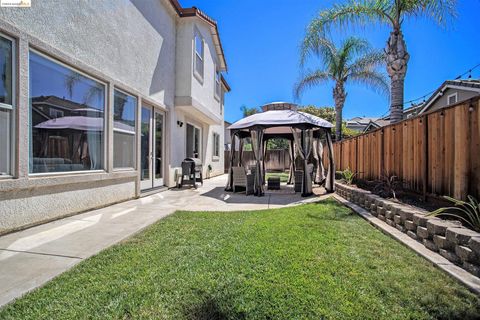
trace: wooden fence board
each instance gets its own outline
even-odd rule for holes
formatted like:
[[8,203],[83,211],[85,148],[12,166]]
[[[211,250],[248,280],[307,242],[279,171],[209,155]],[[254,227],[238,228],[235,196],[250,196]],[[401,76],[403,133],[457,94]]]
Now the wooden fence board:
[[465,199],[468,193],[479,198],[480,191],[480,97],[459,103],[454,106],[402,121],[353,138],[334,143],[334,152],[337,170],[343,170],[348,167],[358,173],[359,178],[369,180],[381,179],[383,173],[397,176],[403,181],[404,187],[423,194],[449,195],[461,199]]

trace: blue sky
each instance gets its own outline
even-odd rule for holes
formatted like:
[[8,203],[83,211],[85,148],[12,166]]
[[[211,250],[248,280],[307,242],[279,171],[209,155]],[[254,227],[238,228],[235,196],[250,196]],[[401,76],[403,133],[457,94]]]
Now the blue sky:
[[[218,21],[220,33],[229,69],[226,77],[233,90],[226,96],[225,119],[232,122],[241,118],[240,106],[245,105],[251,107],[274,101],[293,101],[293,85],[298,80],[299,72],[298,59],[299,45],[303,37],[306,26],[321,9],[331,7],[332,3],[342,1],[317,0],[180,0],[183,7],[196,6]],[[408,50],[411,56],[405,85],[405,100],[414,99],[436,89],[445,79],[452,79],[480,62],[480,35],[478,23],[480,16],[480,0],[458,0],[458,17],[445,30],[428,19],[417,19],[409,20],[404,23],[404,31]],[[388,111],[388,99],[360,86],[350,85],[347,89],[348,94],[343,113],[345,119],[357,116],[381,116]],[[347,33],[333,33],[333,41],[340,41],[348,35],[353,34],[368,39],[375,48],[383,48],[389,35],[389,28],[376,26],[375,28],[357,29]],[[332,83],[307,90],[298,103],[303,105],[312,104],[319,106],[333,106],[332,91]],[[480,67],[472,72],[472,76],[480,78]]]

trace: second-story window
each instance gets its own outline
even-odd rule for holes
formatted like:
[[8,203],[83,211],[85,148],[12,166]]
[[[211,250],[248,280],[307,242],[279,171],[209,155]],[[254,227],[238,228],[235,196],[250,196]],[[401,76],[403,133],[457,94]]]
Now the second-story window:
[[198,31],[195,32],[194,43],[194,74],[202,80],[203,80],[204,72],[204,43],[203,39]]
[[221,78],[220,80],[221,75],[219,70],[220,69],[216,68],[215,72],[214,95],[217,100],[220,100],[221,86]]

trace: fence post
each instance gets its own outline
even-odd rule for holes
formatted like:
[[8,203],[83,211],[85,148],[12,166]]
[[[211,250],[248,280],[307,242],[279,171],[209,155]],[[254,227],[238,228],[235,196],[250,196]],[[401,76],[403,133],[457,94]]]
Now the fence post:
[[384,158],[384,148],[385,150],[384,141],[384,130],[383,127],[380,131],[381,137],[380,145],[381,149],[380,162],[380,179],[382,179],[382,175],[386,175],[385,169]]
[[426,114],[423,118],[423,164],[422,168],[423,170],[422,175],[423,189],[423,201],[427,201],[428,176],[428,166],[429,162],[428,155],[428,117]]

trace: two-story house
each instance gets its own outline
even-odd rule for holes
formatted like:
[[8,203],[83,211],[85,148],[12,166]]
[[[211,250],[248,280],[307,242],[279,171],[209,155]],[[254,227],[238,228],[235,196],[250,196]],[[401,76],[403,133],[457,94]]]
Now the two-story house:
[[0,233],[5,232],[94,208],[126,200],[176,185],[181,163],[186,157],[200,157],[205,175],[224,174],[224,95],[230,89],[222,74],[228,70],[216,22],[196,8],[184,8],[175,0],[127,0],[79,1],[74,3],[67,1],[44,0],[33,1],[30,8],[0,7]]

